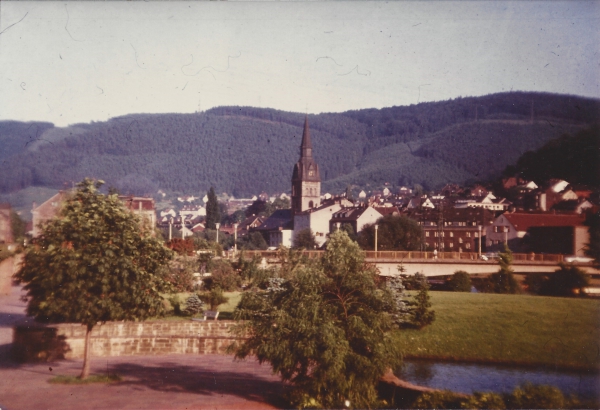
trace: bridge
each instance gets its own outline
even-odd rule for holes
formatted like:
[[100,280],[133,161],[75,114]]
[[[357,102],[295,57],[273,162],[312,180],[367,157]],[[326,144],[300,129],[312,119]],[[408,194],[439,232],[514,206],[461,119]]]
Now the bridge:
[[[457,252],[440,252],[436,254],[432,252],[408,251],[366,251],[366,261],[376,266],[382,275],[391,276],[399,273],[399,265],[404,268],[406,274],[422,273],[426,276],[437,276],[450,275],[459,270],[472,274],[490,274],[498,271],[498,260],[493,258],[487,260],[479,259],[477,253]],[[564,255],[552,254],[522,254],[514,253],[512,266],[515,273],[519,274],[538,273],[551,273],[557,269],[560,262],[564,262]],[[243,257],[249,259],[257,256],[267,264],[279,264],[278,251],[243,251]],[[600,274],[600,270],[595,269],[591,263],[574,263],[588,274]],[[324,251],[303,251],[303,254],[310,258],[319,258]]]

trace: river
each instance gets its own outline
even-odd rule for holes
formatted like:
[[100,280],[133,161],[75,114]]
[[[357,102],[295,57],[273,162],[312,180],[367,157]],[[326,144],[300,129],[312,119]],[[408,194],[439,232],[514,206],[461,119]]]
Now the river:
[[424,360],[415,360],[407,359],[401,367],[394,372],[399,378],[418,385],[439,389],[446,389],[461,393],[486,392],[512,392],[514,388],[527,382],[534,384],[552,385],[560,389],[565,395],[574,394],[583,399],[595,399],[600,400],[600,374],[596,372],[555,370],[544,368],[526,368],[522,367],[488,364],[477,364],[450,362],[439,362]]

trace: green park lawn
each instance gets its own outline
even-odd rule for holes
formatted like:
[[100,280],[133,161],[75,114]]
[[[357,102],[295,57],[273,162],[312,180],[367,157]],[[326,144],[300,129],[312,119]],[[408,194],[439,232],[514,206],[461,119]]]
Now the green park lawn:
[[432,307],[436,313],[436,321],[431,325],[421,330],[402,330],[397,337],[404,353],[408,357],[435,358],[454,360],[552,365],[562,367],[585,368],[600,368],[600,304],[599,300],[518,295],[508,295],[449,292],[430,292]]

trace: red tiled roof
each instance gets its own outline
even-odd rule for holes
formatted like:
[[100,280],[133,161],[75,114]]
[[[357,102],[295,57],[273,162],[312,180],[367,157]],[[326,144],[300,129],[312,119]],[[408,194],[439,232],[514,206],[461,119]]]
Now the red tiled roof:
[[502,215],[519,231],[526,231],[531,227],[546,226],[550,227],[569,226],[579,226],[583,225],[584,219],[581,215],[547,214],[539,214],[517,213],[506,213]]
[[384,216],[390,214],[398,214],[400,213],[399,209],[395,206],[391,207],[372,207]]

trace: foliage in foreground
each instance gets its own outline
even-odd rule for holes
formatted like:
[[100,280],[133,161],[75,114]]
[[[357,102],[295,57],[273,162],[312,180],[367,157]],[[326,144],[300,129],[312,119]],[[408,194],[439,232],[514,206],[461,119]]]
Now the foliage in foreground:
[[86,179],[77,185],[77,190],[63,205],[59,217],[48,222],[44,227],[41,235],[26,250],[22,267],[14,276],[18,281],[24,283],[28,299],[27,314],[41,321],[54,323],[69,322],[80,323],[87,326],[82,378],[89,376],[89,335],[96,323],[117,320],[141,320],[159,315],[163,310],[163,299],[160,293],[168,291],[170,287],[163,279],[162,268],[171,258],[171,252],[152,236],[151,230],[141,228],[137,217],[124,207],[116,194],[103,195],[98,191],[103,182]]
[[458,394],[448,390],[424,393],[418,397],[410,407],[417,408],[456,409],[546,409],[579,408],[588,407],[575,397],[565,397],[561,391],[556,387],[544,385],[534,385],[528,383],[517,388],[511,393],[476,392],[471,395]]
[[235,356],[240,359],[255,354],[261,363],[268,362],[283,380],[294,385],[289,398],[293,405],[300,407],[344,407],[347,400],[352,407],[370,407],[378,404],[377,383],[386,370],[400,363],[401,355],[390,334],[395,327],[392,316],[396,309],[391,289],[382,283],[378,283],[375,269],[365,264],[364,257],[357,244],[351,241],[345,232],[337,231],[331,235],[326,251],[319,263],[296,266],[286,273],[287,278],[271,278],[268,290],[245,293],[235,312],[236,318],[245,321],[238,326],[237,331],[251,336],[245,342],[235,347]]

